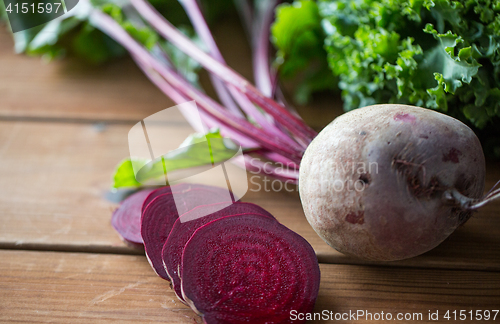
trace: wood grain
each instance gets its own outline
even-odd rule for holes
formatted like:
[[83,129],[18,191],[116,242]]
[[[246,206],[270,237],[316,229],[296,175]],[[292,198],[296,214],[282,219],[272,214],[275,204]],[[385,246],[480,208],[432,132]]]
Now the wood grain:
[[6,118],[21,117],[28,117],[101,120],[139,120],[160,110],[173,106],[173,102],[156,89],[130,59],[123,59],[100,66],[90,66],[80,60],[72,58],[50,62],[45,62],[39,57],[29,57],[14,53],[14,47],[12,37],[3,26],[0,26],[0,96],[2,100],[0,104],[0,117]]
[[[97,66],[87,64],[81,59],[70,57],[46,63],[41,57],[31,57],[14,53],[14,43],[12,37],[5,27],[0,24],[0,99],[0,118],[7,119],[21,118],[62,119],[97,121],[122,121],[135,122],[161,110],[176,105],[149,81],[131,59],[127,57]],[[247,78],[252,77],[251,53],[242,29],[234,19],[226,19],[217,23],[213,29],[215,37],[220,44],[220,49],[230,65]],[[202,73],[201,82],[209,95],[214,95],[207,73]],[[184,121],[183,117],[179,115],[176,121]]]
[[[176,299],[168,284],[153,273],[141,251],[123,243],[110,225],[111,212],[117,206],[104,198],[112,183],[111,175],[116,164],[128,155],[127,132],[134,123],[158,111],[173,106],[172,102],[153,86],[131,60],[126,58],[98,67],[89,66],[74,58],[47,63],[40,59],[14,54],[11,36],[0,25],[0,322],[59,323],[140,323],[144,322],[201,323],[201,319]],[[436,249],[419,257],[399,262],[372,263],[348,257],[328,247],[315,233],[304,218],[296,188],[276,192],[260,178],[253,178],[254,183],[242,200],[256,203],[268,210],[281,222],[307,239],[314,248],[321,263],[322,278],[320,292],[315,311],[325,311],[342,314],[359,311],[422,314],[421,322],[428,323],[428,312],[439,312],[440,321],[447,310],[469,311],[499,309],[500,302],[500,201],[485,207]],[[214,27],[214,34],[229,64],[250,80],[252,74],[250,50],[236,21],[221,21]],[[299,107],[299,111],[309,125],[320,129],[341,112],[338,98],[317,96],[309,106]],[[174,142],[182,141],[191,131],[181,115],[175,115],[167,138]],[[487,189],[500,179],[500,163],[489,161],[488,166]],[[209,95],[214,95],[205,72],[200,78]],[[367,321],[362,318],[358,321],[350,319],[343,323],[380,323],[385,321]],[[309,323],[331,323],[324,320]]]
[[[37,245],[46,245],[56,249],[61,249],[66,245],[79,246],[84,249],[114,248],[121,249],[125,248],[111,227],[110,222],[111,211],[117,206],[105,200],[104,196],[111,186],[113,170],[120,161],[128,155],[127,132],[131,126],[117,125],[102,128],[89,124],[23,122],[0,122],[0,192],[0,242],[20,248],[25,246],[33,248]],[[182,141],[190,131],[187,127],[172,127],[171,140]]]
[[[154,274],[145,257],[96,254],[12,251],[0,251],[0,322],[61,323],[108,323],[112,322],[129,323],[158,322],[194,324],[202,322],[199,317],[177,300],[168,283]],[[484,272],[385,268],[366,266],[321,264],[322,275],[319,295],[314,312],[350,313],[360,310],[375,313],[422,313],[424,323],[429,311],[443,313],[447,310],[473,310],[498,309],[500,302],[500,278],[497,273]],[[309,323],[324,323],[332,321],[312,321]],[[354,323],[358,321],[348,320],[344,323]]]
[[[434,312],[439,311],[439,322],[447,322],[443,317],[446,311],[460,310],[471,311],[499,308],[500,298],[498,287],[500,283],[500,276],[494,272],[432,270],[426,269],[409,269],[393,267],[389,268],[370,266],[340,265],[333,265],[321,264],[322,276],[320,293],[316,306],[316,311],[321,311],[325,309],[338,313],[344,313],[355,312],[359,310],[372,313],[392,313],[394,322],[423,322],[427,324],[429,311]],[[402,321],[395,321],[398,313],[422,314],[422,320]],[[358,322],[375,323],[386,323],[391,321],[387,320],[371,321],[362,316]],[[344,323],[357,323],[358,321],[349,320]],[[468,320],[463,322],[471,323],[475,321]]]
[[2,279],[0,283],[0,322],[61,323],[107,323],[111,322],[130,323],[147,322],[196,323],[197,317],[190,309],[178,301],[168,283],[154,274],[145,257],[71,253],[26,252],[0,251],[0,275]]
[[[124,245],[110,225],[110,215],[116,205],[103,198],[112,184],[111,176],[117,163],[128,155],[127,133],[131,125],[120,125],[96,126],[91,124],[40,122],[0,122],[0,231],[0,247],[13,248],[125,253],[143,253]],[[422,256],[404,261],[386,264],[396,266],[500,270],[500,219],[498,215],[500,203],[494,202],[482,210],[438,248]],[[259,204],[276,216],[278,220],[307,239],[314,247],[321,262],[354,264],[367,262],[348,257],[327,246],[315,233],[305,219],[295,187],[288,187],[294,192],[288,192],[284,189],[274,193],[268,181],[266,188],[260,177],[251,181],[260,181],[261,186],[251,186],[243,200]],[[186,124],[173,124],[169,131],[168,139],[179,144],[191,131]],[[492,171],[490,178],[497,178],[498,174]]]
[[[117,206],[103,198],[112,184],[112,176],[115,166],[128,155],[127,134],[131,126],[123,125],[111,125],[103,128],[87,124],[28,122],[0,122],[0,214],[0,247],[17,248],[90,251],[128,253],[142,253],[128,247],[121,241],[110,224],[111,213]],[[253,192],[251,189],[244,199],[250,201],[268,202],[261,205],[270,210],[286,225],[297,231],[309,240],[317,250],[326,253],[331,250],[313,231],[303,216],[298,198],[281,193]],[[167,137],[169,141],[180,144],[192,131],[187,125],[177,124],[170,128]]]

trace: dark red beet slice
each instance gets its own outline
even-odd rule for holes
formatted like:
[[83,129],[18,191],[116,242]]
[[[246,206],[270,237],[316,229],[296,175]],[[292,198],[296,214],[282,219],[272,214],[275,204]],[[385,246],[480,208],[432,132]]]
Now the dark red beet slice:
[[[185,245],[196,230],[200,227],[212,221],[226,216],[246,214],[257,214],[269,217],[274,218],[271,214],[262,208],[252,203],[237,202],[223,209],[217,208],[218,204],[206,205],[198,207],[182,215],[176,220],[168,238],[163,246],[162,255],[163,263],[166,271],[171,280],[175,292],[178,298],[183,301],[181,290],[181,281],[178,273],[178,269],[182,260],[182,253]],[[213,206],[217,211],[212,214],[210,210]],[[204,217],[199,217],[200,214]]]
[[144,200],[155,190],[151,189],[145,189],[137,192],[131,195],[123,201],[117,209],[113,213],[111,221],[111,224],[124,240],[134,244],[142,244],[143,242],[140,229],[141,225],[141,210]]
[[[164,279],[170,280],[164,268],[161,253],[164,244],[168,237],[173,226],[179,215],[201,205],[223,202],[232,203],[227,201],[228,194],[227,190],[215,187],[207,187],[205,188],[192,188],[186,191],[181,191],[181,194],[176,193],[177,207],[172,192],[160,195],[156,197],[151,201],[143,212],[141,222],[141,234],[143,239],[146,255],[151,265],[157,274]],[[177,210],[178,206],[181,210]]]
[[[172,193],[172,187],[170,186],[166,186],[157,189],[150,193],[146,198],[143,203],[142,208],[142,212],[145,212],[144,211],[149,204],[153,200],[160,195],[165,194]],[[189,184],[183,184],[185,183],[174,186],[174,187],[179,189],[179,191],[181,191],[185,189],[190,189]],[[174,191],[178,191],[176,190],[174,189]]]
[[124,200],[119,207],[113,213],[111,223],[114,228],[127,243],[131,243],[134,245],[143,244],[143,242],[140,230],[141,226],[141,217],[142,213],[146,207],[153,199],[162,194],[174,192],[176,193],[189,191],[193,189],[206,189],[220,192],[222,195],[227,193],[227,189],[197,184],[182,183],[169,187],[169,186],[156,189],[147,189],[136,192]]
[[184,298],[195,311],[203,316],[206,323],[229,323],[233,324],[244,323],[291,323],[290,312],[295,309],[298,313],[311,312],[318,294],[320,278],[320,271],[314,251],[307,241],[297,234],[270,218],[257,215],[240,215],[225,217],[211,222],[197,229],[184,248],[181,269],[182,290]]

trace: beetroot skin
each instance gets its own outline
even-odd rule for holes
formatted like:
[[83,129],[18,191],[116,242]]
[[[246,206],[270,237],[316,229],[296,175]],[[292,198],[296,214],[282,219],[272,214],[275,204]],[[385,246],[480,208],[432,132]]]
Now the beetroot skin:
[[337,118],[322,131],[307,148],[300,166],[299,191],[306,217],[317,233],[331,246],[343,253],[371,260],[395,260],[413,257],[436,247],[471,216],[471,208],[467,208],[467,202],[481,197],[484,189],[485,175],[485,162],[480,143],[472,130],[456,119],[427,109],[401,105],[379,105],[354,110]]
[[[183,250],[186,244],[196,230],[200,227],[210,222],[223,217],[234,215],[253,214],[257,214],[273,218],[272,215],[262,208],[252,203],[237,202],[229,206],[214,213],[210,213],[210,209],[220,204],[207,205],[198,207],[180,216],[176,221],[163,247],[162,254],[163,263],[166,271],[171,281],[174,290],[178,298],[184,302],[181,291],[181,281],[178,273],[178,269],[181,264]],[[199,214],[207,216],[198,217]]]
[[291,323],[290,313],[293,309],[299,312],[312,312],[318,294],[320,277],[320,271],[314,251],[308,242],[273,219],[259,215],[240,215],[225,217],[211,222],[197,229],[184,248],[181,269],[182,290],[185,301],[203,318],[205,323],[255,323]]
[[[198,188],[192,188],[188,190],[182,191],[182,195],[176,196],[181,200],[178,201],[180,210],[178,210],[172,192],[166,193],[155,197],[147,206],[142,213],[141,226],[141,234],[143,239],[146,255],[151,265],[157,274],[164,279],[170,280],[164,268],[161,253],[164,244],[168,237],[173,226],[179,215],[184,213],[198,206],[212,203],[223,202],[227,201],[227,190],[215,187]],[[172,190],[177,190],[174,186]]]

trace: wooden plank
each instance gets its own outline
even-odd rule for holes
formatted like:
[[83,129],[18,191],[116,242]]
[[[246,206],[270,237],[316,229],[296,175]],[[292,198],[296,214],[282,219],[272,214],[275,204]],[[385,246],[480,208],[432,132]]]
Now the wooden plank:
[[[115,206],[103,198],[112,184],[112,174],[116,165],[128,155],[127,133],[131,126],[117,125],[102,128],[89,124],[46,123],[30,122],[0,122],[0,128],[0,192],[0,242],[14,246],[36,248],[36,245],[47,245],[58,249],[58,245],[71,245],[89,249],[103,247],[116,248],[120,249],[125,247],[109,224],[111,213]],[[172,127],[172,140],[182,140],[189,132],[188,127]]]
[[0,322],[61,323],[106,323],[111,322],[130,323],[145,322],[194,323],[197,316],[187,307],[178,301],[167,282],[156,276],[144,257],[108,255],[9,251],[0,251],[0,280]]
[[[368,323],[387,323],[391,320],[376,320],[375,313],[391,313],[393,322],[419,322],[429,323],[429,313],[439,312],[439,322],[448,322],[444,317],[446,311],[472,311],[475,316],[476,310],[498,309],[500,304],[500,294],[498,288],[500,281],[500,277],[497,272],[489,272],[473,271],[388,268],[369,266],[339,265],[331,265],[321,264],[322,276],[320,293],[316,306],[316,311],[320,312],[326,309],[335,313],[345,313],[361,311],[372,314],[372,321],[366,314],[357,320]],[[402,321],[397,321],[397,313],[412,315],[412,320]],[[358,323],[351,318],[344,323]],[[422,314],[421,320],[415,315]],[[476,321],[466,320],[467,324]],[[455,322],[452,317],[451,322]]]
[[[5,27],[0,26],[0,99],[0,118],[20,118],[25,117],[100,120],[125,120],[134,122],[161,110],[173,106],[173,102],[154,86],[144,75],[130,58],[117,59],[112,62],[98,66],[93,66],[73,57],[67,57],[62,60],[45,62],[39,57],[31,57],[14,53],[14,45],[12,37]],[[248,78],[252,77],[251,52],[238,20],[233,19],[224,19],[216,24],[212,30],[228,63]],[[213,96],[214,92],[210,85],[210,81],[206,73],[202,73],[201,82],[209,94]],[[179,114],[178,121],[184,120]]]
[[[110,214],[116,206],[103,198],[112,183],[111,178],[115,165],[128,154],[127,134],[130,125],[113,125],[102,128],[87,124],[48,123],[40,122],[0,122],[0,212],[0,248],[43,249],[102,252],[109,251],[124,253],[143,253],[125,246],[110,225]],[[482,210],[439,247],[423,256],[399,262],[392,262],[387,265],[400,266],[500,270],[500,202],[494,202]],[[313,245],[321,262],[336,263],[367,263],[364,261],[348,257],[327,246],[315,233],[305,219],[295,187],[289,187],[294,192],[280,191],[274,193],[269,182],[265,188],[261,182],[261,187],[251,186],[243,200],[256,203],[273,213],[281,222],[304,237]],[[191,130],[185,125],[171,126],[169,140],[181,142]],[[492,179],[500,178],[495,164],[489,164],[488,186],[492,186]]]
[[74,58],[69,58],[48,63],[37,57],[28,57],[24,55],[15,54],[12,38],[4,27],[0,27],[0,96],[2,100],[0,104],[0,117],[9,117],[78,118],[105,120],[139,120],[160,110],[173,106],[173,102],[161,93],[142,73],[130,59],[120,59],[114,62],[100,66],[90,66]]
[[[0,205],[0,247],[13,248],[94,251],[109,251],[125,253],[142,253],[129,248],[121,241],[110,224],[111,211],[117,206],[104,199],[105,194],[112,184],[111,176],[117,163],[128,155],[127,134],[131,126],[126,125],[113,125],[102,128],[87,124],[48,123],[34,122],[0,122]],[[274,213],[279,220],[308,239],[317,250],[326,253],[331,250],[314,232],[305,220],[296,195],[292,197],[283,193],[257,192],[250,190],[244,198],[248,201],[257,201]],[[168,140],[180,144],[192,130],[185,125],[173,125],[169,130]]]
[[[99,254],[9,251],[2,250],[0,256],[0,322],[61,323],[109,323],[113,322],[128,323],[157,322],[180,323],[200,323],[201,319],[176,299],[168,283],[155,275],[144,257]],[[340,314],[361,311],[372,313],[390,313],[395,317],[399,313],[422,314],[422,322],[427,322],[429,312],[439,312],[441,322],[447,310],[469,311],[497,309],[500,304],[500,275],[492,272],[404,269],[365,266],[321,264],[321,284],[315,312],[331,312]],[[352,319],[342,322],[349,323],[358,322]],[[312,321],[309,323],[324,323],[329,321]],[[372,320],[363,322],[385,322]]]

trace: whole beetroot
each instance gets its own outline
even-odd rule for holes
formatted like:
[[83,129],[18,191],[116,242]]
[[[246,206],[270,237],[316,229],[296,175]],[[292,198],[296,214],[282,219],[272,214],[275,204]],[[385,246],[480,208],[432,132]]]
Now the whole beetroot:
[[398,260],[412,257],[430,250],[438,245],[471,216],[474,202],[480,201],[484,188],[485,174],[485,163],[481,145],[472,130],[456,119],[431,110],[403,105],[377,105],[354,110],[339,117],[327,126],[312,142],[305,153],[300,167],[299,190],[306,217],[317,233],[331,246],[343,253],[371,260]]

